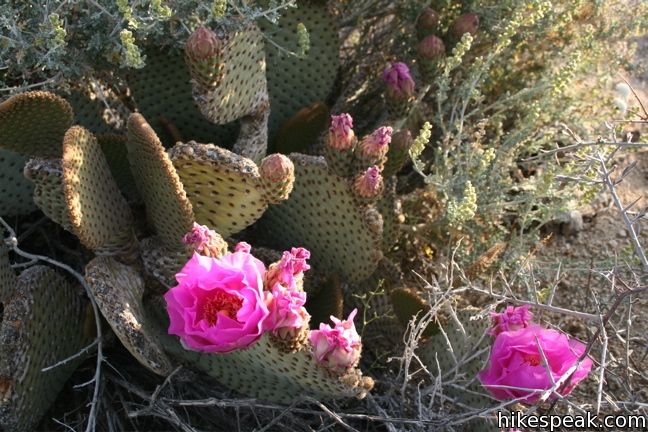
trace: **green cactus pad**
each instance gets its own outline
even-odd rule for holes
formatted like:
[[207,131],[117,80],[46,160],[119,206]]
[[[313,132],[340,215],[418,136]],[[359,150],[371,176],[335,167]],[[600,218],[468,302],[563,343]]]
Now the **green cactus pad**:
[[[443,326],[451,345],[451,349],[441,331],[434,335],[420,349],[419,356],[430,372],[436,376],[439,372],[437,365],[437,359],[442,374],[451,374],[451,378],[456,376],[455,384],[462,385],[469,391],[463,391],[454,387],[444,388],[445,392],[464,404],[476,408],[481,408],[492,405],[493,401],[487,394],[477,379],[478,372],[485,366],[488,356],[488,349],[484,350],[480,355],[475,354],[487,347],[491,341],[486,331],[490,325],[489,319],[475,317],[477,310],[472,308],[459,310],[456,314],[464,329],[465,334],[456,322],[449,318]],[[458,362],[459,367],[455,368]]]
[[[97,81],[94,83],[83,83],[83,85],[72,89],[69,94],[61,95],[67,100],[74,110],[74,123],[86,128],[96,134],[110,134],[125,130],[126,122],[130,112],[129,110],[115,92],[103,83]],[[101,99],[105,98],[105,103]]]
[[155,335],[151,333],[147,324],[142,302],[144,291],[144,280],[140,274],[135,268],[119,263],[112,258],[103,256],[94,258],[86,267],[86,280],[102,313],[121,342],[140,363],[153,372],[160,375],[167,375],[172,371],[171,363],[163,352]]
[[154,306],[154,314],[161,323],[158,327],[161,331],[165,349],[184,363],[216,379],[223,384],[243,395],[277,403],[289,403],[303,394],[323,399],[350,398],[350,397],[363,398],[373,386],[373,379],[363,376],[357,368],[340,377],[333,376],[323,368],[317,365],[310,352],[310,345],[306,344],[298,351],[290,353],[280,350],[278,346],[274,345],[269,334],[264,335],[260,340],[248,348],[225,354],[204,354],[184,349],[176,336],[168,335],[164,330],[168,328],[168,318],[160,304]]
[[400,232],[400,219],[402,215],[401,203],[396,194],[396,178],[390,178],[385,183],[385,190],[381,199],[377,201],[376,206],[383,219],[383,237],[382,248],[385,253],[389,251],[398,240]]
[[316,144],[323,132],[329,124],[330,120],[330,111],[327,105],[322,102],[314,102],[316,103],[302,109],[282,124],[273,141],[272,147],[276,152],[287,154],[295,152],[308,153],[309,149]]
[[178,249],[170,250],[166,248],[158,237],[149,237],[141,241],[141,251],[142,259],[146,273],[154,278],[157,282],[162,284],[165,290],[176,284],[175,275],[187,262],[192,256],[184,249]]
[[102,253],[115,254],[125,253],[132,249],[134,240],[132,229],[133,218],[129,207],[112,177],[108,164],[96,139],[89,131],[79,126],[73,126],[64,136],[62,165],[63,177],[63,190],[67,204],[69,219],[74,233],[85,246]]
[[91,338],[84,334],[85,307],[78,290],[56,271],[46,266],[34,266],[23,272],[19,278],[14,293],[4,306],[3,320],[0,324],[0,429],[15,432],[31,432],[41,417],[51,405],[69,377],[83,360],[82,356],[43,373],[42,369],[76,354],[91,342]]
[[139,195],[133,174],[131,170],[128,158],[128,153],[126,145],[127,141],[126,136],[110,134],[97,135],[97,139],[107,161],[112,175],[115,181],[126,198],[130,201],[139,201]]
[[224,65],[219,84],[212,87],[206,87],[195,81],[193,87],[194,99],[204,117],[217,124],[226,124],[253,113],[258,103],[258,94],[267,94],[265,68],[265,56],[263,48],[263,37],[256,24],[250,24],[244,29],[228,33],[223,41],[221,63]]
[[37,208],[32,199],[34,187],[23,175],[23,171],[27,158],[23,156],[8,150],[0,149],[0,216],[12,216],[30,213]]
[[63,174],[62,163],[61,159],[42,159],[36,158],[29,161],[25,167],[24,172],[24,176],[34,184],[33,200],[45,215],[72,233],[73,229],[69,216],[67,204],[63,190],[62,178]]
[[[138,70],[133,70],[128,78],[128,83],[135,103],[138,109],[149,122],[167,148],[172,146],[178,141],[184,141],[195,140],[199,142],[214,142],[222,146],[226,146],[235,140],[238,129],[236,124],[224,126],[216,125],[203,117],[193,101],[190,75],[183,56],[178,51],[156,51],[150,50],[146,52],[147,66]],[[176,137],[169,131],[176,127],[180,136]]]
[[73,113],[71,106],[62,98],[49,92],[35,91],[19,94],[11,97],[0,104],[0,148],[10,150],[25,156],[48,158],[61,157],[61,142],[66,131],[72,125]]
[[191,203],[188,199],[182,184],[174,167],[157,136],[142,115],[136,113],[131,115],[128,122],[128,139],[127,144],[129,161],[140,193],[145,202],[148,216],[161,240],[166,247],[172,250],[182,249],[182,237],[191,230],[194,220],[194,215]]
[[381,250],[382,228],[366,218],[366,208],[361,208],[356,205],[347,179],[329,173],[327,165],[324,158],[291,153],[290,157],[294,164],[296,180],[290,197],[282,203],[268,208],[263,219],[263,229],[276,249],[286,249],[296,246],[302,246],[311,251],[311,263],[316,270],[339,273],[342,278],[350,282],[358,282],[370,276],[382,256]]
[[170,156],[192,205],[197,223],[206,225],[223,236],[227,237],[242,230],[256,221],[264,212],[268,205],[256,164],[249,159],[211,144],[201,144],[190,142],[185,144],[178,144],[170,150]]
[[311,315],[311,328],[318,328],[320,323],[328,323],[330,316],[334,316],[338,318],[342,319],[344,304],[344,299],[343,286],[337,278],[332,277],[320,283],[324,286],[318,288],[318,294],[307,298],[306,309]]
[[[339,61],[339,45],[337,27],[327,8],[326,2],[298,1],[298,7],[283,10],[277,26],[264,19],[260,20],[259,24],[263,32],[273,41],[283,49],[281,50],[271,43],[266,43],[268,91],[272,105],[269,126],[271,137],[283,123],[303,108],[320,101],[326,101],[336,78]],[[299,52],[297,27],[300,23],[304,24],[310,34],[310,47],[306,56],[301,58],[286,54],[284,49],[293,52]]]
[[[390,296],[391,304],[394,312],[397,318],[403,327],[407,326],[414,316],[417,316],[418,320],[431,309],[428,304],[415,290],[408,288],[398,288],[391,291]],[[423,337],[429,337],[438,331],[438,328],[432,324],[429,324],[423,333]]]
[[[7,246],[1,243],[0,248],[0,303],[4,303],[10,296],[15,288],[17,281],[16,275],[10,264]],[[2,318],[0,313],[0,323]]]

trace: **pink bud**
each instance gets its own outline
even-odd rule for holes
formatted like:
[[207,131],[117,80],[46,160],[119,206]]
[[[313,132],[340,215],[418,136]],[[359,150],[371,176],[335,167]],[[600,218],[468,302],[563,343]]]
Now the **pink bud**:
[[355,191],[363,198],[373,198],[379,195],[382,191],[384,186],[381,172],[378,166],[372,166],[363,173],[356,177],[354,184]]
[[417,23],[418,29],[422,32],[427,33],[432,31],[436,29],[439,23],[439,14],[432,8],[428,7],[422,11],[418,18]]
[[360,358],[361,350],[362,346],[360,337],[355,328],[353,321],[358,309],[354,309],[350,314],[347,320],[340,320],[332,316],[330,317],[335,326],[333,328],[327,324],[321,323],[319,329],[311,331],[309,339],[313,348],[313,355],[316,361],[326,368],[333,372],[342,373],[357,365]]
[[205,60],[215,55],[220,51],[222,44],[214,32],[207,28],[203,27],[199,27],[192,33],[186,42],[185,51],[188,57],[195,61]]
[[425,38],[418,44],[417,49],[419,56],[423,58],[428,60],[432,60],[436,59],[445,55],[445,46],[442,40],[438,37],[434,35],[430,35]]
[[394,99],[409,99],[414,93],[415,84],[412,78],[408,66],[404,63],[398,62],[389,65],[384,71],[382,75],[382,79],[387,85],[388,95]]
[[279,183],[280,182],[284,182],[294,177],[294,164],[288,157],[282,154],[277,153],[268,156],[263,159],[260,165],[259,170],[261,177],[267,181]]
[[450,33],[454,38],[459,39],[464,35],[462,34],[468,33],[473,36],[476,34],[479,24],[479,16],[474,13],[468,13],[458,17],[452,24],[450,27]]
[[375,157],[378,158],[384,156],[387,152],[392,138],[393,128],[389,126],[383,126],[374,131],[374,132],[363,139],[360,145],[360,151],[363,156]]
[[355,142],[355,135],[353,129],[353,119],[349,114],[343,113],[345,114],[335,115],[331,116],[331,124],[329,128],[328,141],[329,146],[338,150],[348,150],[352,148]]

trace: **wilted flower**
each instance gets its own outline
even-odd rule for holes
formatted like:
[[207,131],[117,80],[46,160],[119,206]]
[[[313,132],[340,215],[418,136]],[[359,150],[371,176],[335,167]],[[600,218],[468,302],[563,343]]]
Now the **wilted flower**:
[[236,252],[224,255],[219,259],[201,256],[196,253],[176,276],[179,285],[172,288],[164,295],[170,320],[169,333],[179,336],[184,347],[198,351],[223,353],[249,346],[256,341],[270,328],[269,293],[263,291],[264,264],[249,253],[249,244],[239,244]]
[[364,137],[360,144],[359,150],[361,155],[366,157],[379,158],[387,154],[392,137],[393,128],[389,126],[382,126],[369,135]]
[[357,176],[354,182],[354,190],[360,197],[367,198],[373,198],[379,195],[382,191],[384,187],[384,183],[379,166],[372,166],[363,173]]
[[415,83],[406,64],[401,62],[397,62],[389,65],[383,72],[382,77],[383,81],[387,84],[387,92],[389,97],[396,100],[405,100],[410,98],[413,94],[415,86]]
[[300,279],[305,271],[309,270],[310,268],[306,261],[310,258],[310,252],[304,248],[292,248],[291,251],[284,251],[281,259],[278,263],[272,264],[269,268],[265,278],[265,286],[270,290],[278,283],[287,287],[293,287]]
[[493,323],[492,329],[489,329],[489,334],[495,336],[504,331],[510,331],[517,330],[528,327],[530,325],[534,315],[529,310],[529,304],[517,307],[513,306],[507,306],[505,310],[499,313],[492,311],[490,315]]
[[359,334],[357,333],[353,321],[358,309],[354,309],[350,314],[347,320],[340,320],[332,316],[330,317],[335,326],[333,328],[327,324],[321,323],[319,329],[311,331],[309,339],[313,347],[313,355],[317,362],[333,372],[342,373],[350,368],[356,366],[360,358],[361,350],[362,346]]
[[205,256],[218,257],[227,251],[227,245],[220,235],[206,226],[198,224],[194,222],[192,230],[182,238],[182,242],[192,250]]
[[328,141],[329,146],[338,150],[348,150],[352,148],[355,143],[356,138],[353,129],[353,121],[351,115],[344,113],[346,114],[335,115],[331,116],[331,123],[329,128]]
[[[555,330],[544,328],[538,325],[532,325],[518,330],[504,331],[497,335],[491,350],[487,367],[477,375],[484,387],[498,400],[504,400],[522,398],[525,403],[532,404],[538,401],[543,391],[550,389],[565,376],[566,381],[555,390],[562,395],[568,395],[580,381],[586,378],[592,367],[592,360],[587,357],[576,367],[578,360],[585,351],[586,347],[583,343]],[[567,373],[572,376],[567,378]]]

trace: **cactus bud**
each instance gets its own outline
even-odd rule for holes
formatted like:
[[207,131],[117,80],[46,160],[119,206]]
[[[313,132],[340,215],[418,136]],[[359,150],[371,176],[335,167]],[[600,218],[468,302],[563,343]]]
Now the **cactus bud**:
[[187,56],[194,61],[199,61],[207,59],[217,54],[221,50],[222,46],[221,42],[214,32],[207,28],[203,27],[199,27],[191,34],[186,43],[185,50]]
[[354,326],[353,320],[358,310],[354,309],[346,320],[341,320],[331,316],[334,328],[327,324],[321,323],[319,329],[311,331],[309,337],[313,350],[312,355],[318,363],[333,373],[342,374],[357,365],[360,358],[362,346],[361,339]]
[[417,47],[417,52],[419,56],[423,59],[428,60],[435,60],[445,55],[445,46],[442,40],[438,37],[434,35],[430,35],[420,41]]
[[272,203],[277,203],[286,199],[292,190],[294,183],[294,165],[292,161],[284,155],[277,153],[265,157],[260,164],[259,171],[263,185],[267,194],[266,198]]
[[368,158],[379,159],[385,156],[388,150],[392,138],[393,128],[389,126],[382,126],[369,135],[365,137],[360,144],[359,151],[360,149],[360,156]]
[[380,168],[377,166],[373,166],[357,176],[354,181],[354,190],[359,198],[372,200],[380,195],[384,189],[384,184]]
[[454,38],[458,40],[464,35],[462,34],[469,33],[472,37],[476,34],[479,24],[479,16],[474,13],[468,13],[458,17],[450,26],[450,35]]
[[390,98],[398,101],[407,100],[414,94],[415,83],[411,76],[408,66],[404,63],[398,62],[389,65],[383,72],[382,77],[383,81],[387,84],[387,93]]
[[331,147],[338,150],[350,150],[354,145],[356,140],[353,128],[353,120],[351,116],[345,113],[346,114],[335,115],[331,116],[331,126],[330,124],[327,144]]
[[423,34],[428,34],[437,29],[439,22],[439,14],[432,8],[428,7],[422,11],[417,20],[417,30]]
[[218,258],[227,252],[227,244],[220,235],[206,226],[198,224],[194,222],[192,230],[185,235],[182,239],[182,241],[188,248],[190,252],[196,252],[204,256]]

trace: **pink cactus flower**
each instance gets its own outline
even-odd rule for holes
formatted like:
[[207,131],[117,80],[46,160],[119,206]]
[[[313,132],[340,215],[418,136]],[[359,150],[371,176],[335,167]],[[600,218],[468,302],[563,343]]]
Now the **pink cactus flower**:
[[491,312],[490,316],[493,324],[491,328],[488,332],[490,335],[495,336],[504,331],[512,331],[527,327],[530,325],[534,315],[529,310],[529,304],[517,307],[511,306],[507,306],[505,310],[499,313],[495,312]]
[[360,337],[355,328],[353,321],[358,309],[354,309],[350,314],[347,320],[340,320],[332,316],[330,317],[335,326],[333,328],[328,324],[321,323],[319,329],[311,331],[309,338],[313,348],[313,355],[316,361],[333,372],[342,373],[358,364],[360,357],[362,345]]
[[[491,349],[488,365],[485,369],[479,372],[478,377],[484,387],[498,400],[505,400],[521,398],[524,403],[531,404],[537,402],[544,391],[549,389],[565,375],[572,371],[581,355],[585,352],[586,346],[581,342],[568,336],[561,332],[536,325],[531,326],[512,331],[504,331],[498,334]],[[566,381],[564,386],[560,386],[557,391],[562,395],[568,395],[578,383],[587,377],[592,367],[592,361],[588,356],[576,368],[570,378],[565,377]],[[555,394],[548,398],[555,399]]]
[[239,242],[235,247],[235,252],[238,252],[245,253],[249,254],[251,250],[251,245],[245,242]]
[[382,191],[384,187],[384,183],[379,166],[372,166],[354,180],[354,189],[358,195],[364,198],[373,198],[379,195]]
[[390,98],[397,100],[404,100],[408,99],[413,95],[415,87],[415,83],[406,64],[401,62],[397,62],[389,65],[383,72],[382,77],[383,81],[387,84],[387,91]]
[[379,158],[387,154],[392,137],[393,128],[389,126],[382,126],[369,135],[364,137],[360,145],[360,152],[363,156]]
[[169,334],[178,335],[185,348],[198,351],[217,353],[224,353],[249,346],[258,340],[270,327],[269,311],[270,293],[263,291],[263,280],[266,270],[264,264],[249,253],[249,245],[239,244],[236,252],[224,255],[219,259],[201,256],[196,253],[176,276],[178,285],[172,288],[164,295],[170,320]]
[[345,150],[349,150],[354,146],[356,138],[353,129],[353,120],[351,116],[345,113],[346,114],[335,115],[331,116],[331,124],[329,128],[328,141],[328,145],[333,148],[341,151]]

